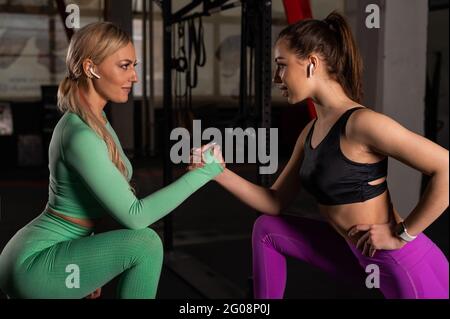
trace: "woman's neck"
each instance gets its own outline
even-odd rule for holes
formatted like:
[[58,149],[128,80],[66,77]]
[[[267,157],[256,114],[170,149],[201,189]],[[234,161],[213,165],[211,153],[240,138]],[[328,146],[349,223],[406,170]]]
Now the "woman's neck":
[[324,83],[322,87],[319,87],[316,93],[312,98],[314,102],[318,119],[326,121],[329,120],[334,120],[336,116],[342,113],[342,111],[352,107],[358,106],[359,104],[348,97],[344,91],[341,85],[335,81],[330,80]]
[[88,86],[87,88],[80,88],[81,98],[82,96],[82,102],[88,107],[89,107],[94,114],[102,123],[106,125],[107,122],[103,116],[103,110],[105,106],[107,101],[101,96],[98,93],[92,86]]

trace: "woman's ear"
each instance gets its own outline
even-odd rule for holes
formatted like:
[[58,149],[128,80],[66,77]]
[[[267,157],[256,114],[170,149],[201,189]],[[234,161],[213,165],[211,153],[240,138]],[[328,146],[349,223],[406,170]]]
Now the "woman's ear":
[[83,73],[84,73],[86,77],[91,78],[93,77],[93,75],[91,71],[91,67],[92,68],[94,64],[92,60],[90,58],[86,58],[83,62],[82,67],[83,65]]
[[308,78],[312,77],[314,73],[318,68],[320,61],[319,63],[319,58],[315,55],[310,55],[307,60],[307,76]]

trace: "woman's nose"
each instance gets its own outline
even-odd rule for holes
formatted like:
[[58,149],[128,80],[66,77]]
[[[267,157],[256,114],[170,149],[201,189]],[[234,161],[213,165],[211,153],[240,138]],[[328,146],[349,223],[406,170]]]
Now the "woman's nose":
[[138,82],[137,72],[134,68],[131,79],[129,80],[132,82]]
[[282,83],[281,78],[281,77],[278,71],[275,71],[274,73],[273,80],[272,78],[273,83],[278,84]]

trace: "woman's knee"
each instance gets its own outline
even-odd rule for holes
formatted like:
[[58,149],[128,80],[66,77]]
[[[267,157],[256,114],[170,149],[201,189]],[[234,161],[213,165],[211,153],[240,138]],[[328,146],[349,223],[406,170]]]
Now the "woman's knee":
[[133,249],[137,255],[141,255],[143,257],[159,258],[162,259],[163,255],[163,245],[162,241],[160,237],[153,229],[149,228],[143,228],[145,229],[133,230],[129,230],[129,234],[128,238],[129,240],[129,244]]
[[253,227],[253,231],[252,235],[253,239],[259,239],[265,236],[269,233],[271,232],[271,228],[279,221],[281,217],[280,216],[264,215],[260,215],[255,221]]
[[159,235],[153,229],[149,228],[145,228],[137,231],[141,233],[142,239],[142,244],[146,247],[150,247],[155,250],[160,251],[162,252],[163,248],[163,244],[161,239]]
[[323,222],[315,221],[300,217],[289,215],[261,215],[256,220],[253,227],[253,231],[252,235],[253,241],[258,240],[266,241],[267,238],[274,234],[281,234],[285,235],[288,234],[295,235],[296,238],[301,234],[302,237],[308,237],[312,231],[322,231],[322,228],[330,226]]

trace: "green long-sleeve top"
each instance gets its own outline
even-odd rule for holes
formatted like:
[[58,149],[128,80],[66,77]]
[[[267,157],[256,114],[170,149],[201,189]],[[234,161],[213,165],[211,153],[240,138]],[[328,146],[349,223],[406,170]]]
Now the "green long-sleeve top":
[[146,227],[168,214],[178,206],[194,192],[223,171],[222,166],[216,162],[212,161],[203,167],[188,172],[169,185],[141,199],[137,198],[131,190],[128,182],[132,176],[132,168],[131,164],[125,155],[115,132],[107,121],[106,128],[111,134],[115,142],[128,171],[128,181],[124,177],[111,160],[105,143],[76,113],[66,112],[61,118],[55,127],[49,148],[49,168],[50,174],[48,207],[59,213],[78,218],[94,219],[109,214],[125,227],[132,229],[138,229]]

